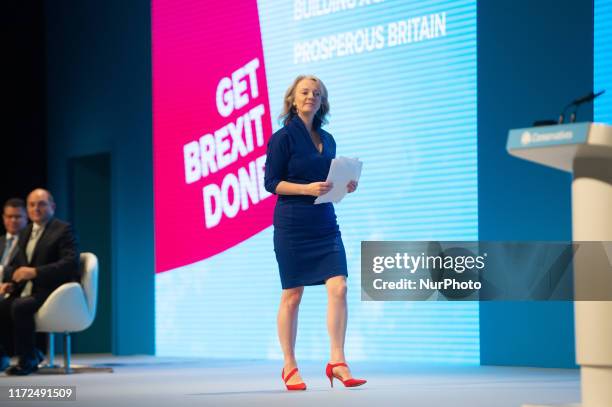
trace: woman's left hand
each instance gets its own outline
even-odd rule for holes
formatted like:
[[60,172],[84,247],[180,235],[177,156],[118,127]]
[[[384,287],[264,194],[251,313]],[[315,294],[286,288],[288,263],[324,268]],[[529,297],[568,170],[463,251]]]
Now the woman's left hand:
[[357,188],[358,184],[357,181],[350,181],[347,185],[347,189],[348,193],[350,193],[354,192]]

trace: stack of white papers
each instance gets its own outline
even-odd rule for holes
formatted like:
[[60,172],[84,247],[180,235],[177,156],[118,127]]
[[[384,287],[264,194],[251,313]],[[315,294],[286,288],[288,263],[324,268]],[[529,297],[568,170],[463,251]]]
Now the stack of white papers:
[[316,204],[326,203],[328,202],[339,203],[347,193],[347,186],[350,181],[359,181],[363,163],[357,159],[344,157],[340,157],[332,160],[329,172],[326,181],[333,183],[332,189],[327,193],[316,198],[314,202]]

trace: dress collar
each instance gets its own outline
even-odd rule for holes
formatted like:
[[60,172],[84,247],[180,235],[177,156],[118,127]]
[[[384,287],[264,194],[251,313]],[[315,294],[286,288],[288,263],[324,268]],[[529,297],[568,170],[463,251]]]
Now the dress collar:
[[[307,128],[306,128],[304,123],[301,118],[297,115],[295,115],[292,119],[290,123],[302,129],[306,135],[307,134],[310,138],[310,135]],[[320,128],[316,130],[319,134],[322,139],[325,137],[325,131],[321,128]]]

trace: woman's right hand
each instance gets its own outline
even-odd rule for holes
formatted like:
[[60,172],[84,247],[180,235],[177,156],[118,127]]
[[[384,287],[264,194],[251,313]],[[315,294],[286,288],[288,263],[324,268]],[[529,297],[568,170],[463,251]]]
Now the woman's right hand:
[[330,182],[313,182],[305,185],[305,194],[315,196],[317,197],[325,194],[331,190],[334,185]]

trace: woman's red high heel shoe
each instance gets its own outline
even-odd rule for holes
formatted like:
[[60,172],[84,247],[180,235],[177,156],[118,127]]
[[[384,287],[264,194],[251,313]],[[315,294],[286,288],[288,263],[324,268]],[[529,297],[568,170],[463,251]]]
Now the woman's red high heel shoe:
[[298,367],[294,368],[285,376],[284,372],[284,368],[282,369],[281,376],[284,382],[287,389],[288,390],[306,390],[306,386],[304,382],[299,383],[295,384],[287,384],[287,381],[298,371]]
[[333,379],[335,378],[339,380],[343,383],[345,387],[356,387],[364,384],[368,381],[364,379],[358,379],[352,378],[344,380],[339,376],[338,376],[333,373],[333,368],[341,366],[348,367],[346,363],[336,363],[334,364],[328,363],[326,367],[326,374],[330,381],[331,387],[333,387]]

